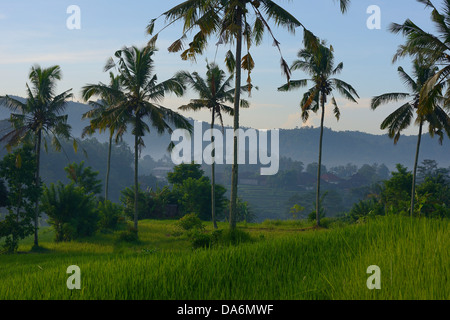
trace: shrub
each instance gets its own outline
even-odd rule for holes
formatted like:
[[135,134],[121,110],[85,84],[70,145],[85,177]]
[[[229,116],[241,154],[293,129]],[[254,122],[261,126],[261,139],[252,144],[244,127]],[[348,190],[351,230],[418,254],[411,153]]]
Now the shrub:
[[134,228],[134,227],[130,227],[125,231],[123,231],[119,233],[119,237],[118,240],[122,242],[133,243],[138,243],[139,241],[137,229]]
[[191,243],[191,244],[194,249],[203,248],[209,248],[213,245],[212,236],[209,234],[201,232],[197,230],[195,231],[190,233],[189,236]]
[[188,233],[188,236],[191,242],[191,244],[194,249],[203,248],[210,248],[218,245],[222,242],[225,242],[221,239],[223,239],[223,230],[215,230],[211,233],[206,233],[201,231],[197,229],[195,229]]
[[180,228],[186,231],[197,230],[204,230],[205,226],[204,226],[202,221],[198,216],[197,214],[193,213],[183,216],[185,217],[180,218],[177,224]]
[[253,241],[253,239],[249,233],[242,230],[236,228],[236,229],[233,230],[229,229],[225,230],[220,236],[219,241],[219,243],[226,245],[238,245],[242,243],[251,242]]
[[119,229],[119,227],[125,224],[123,208],[119,205],[112,202],[108,200],[104,201],[98,202],[98,207],[97,207],[99,218],[98,226],[100,231],[115,230]]
[[44,187],[43,195],[41,201],[41,208],[49,217],[48,223],[53,226],[56,232],[56,241],[69,241],[94,234],[97,230],[98,226],[98,215],[95,198],[94,194],[86,194],[84,188],[76,186],[72,183],[68,185],[64,185],[60,182],[56,185],[51,183],[50,187]]
[[382,205],[374,199],[370,198],[371,199],[362,200],[359,202],[354,204],[351,210],[348,214],[348,218],[350,219],[350,222],[363,221],[368,217],[379,215],[384,215],[384,209]]
[[[126,188],[121,191],[121,195],[120,199],[122,204],[124,208],[124,213],[126,217],[132,221],[134,220],[134,213],[135,215],[134,206],[134,202],[135,196],[134,187]],[[147,196],[145,192],[138,188],[138,219],[145,219],[147,212],[147,205],[146,200]]]

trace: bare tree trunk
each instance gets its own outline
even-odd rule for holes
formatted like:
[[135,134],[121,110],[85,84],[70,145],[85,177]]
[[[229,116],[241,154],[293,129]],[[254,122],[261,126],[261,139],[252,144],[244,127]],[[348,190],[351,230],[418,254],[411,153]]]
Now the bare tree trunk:
[[213,149],[212,152],[212,156],[211,175],[212,173],[211,182],[211,204],[212,218],[214,229],[218,229],[218,228],[215,215],[215,139],[213,133],[215,118],[214,108],[212,112],[211,131],[211,141]]
[[109,200],[108,199],[109,180],[110,170],[111,153],[112,149],[112,132],[110,132],[109,143],[108,151],[107,166],[106,176],[105,185],[105,201]]
[[319,151],[318,171],[317,176],[317,181],[316,202],[316,224],[318,228],[320,225],[320,191],[321,173],[322,157],[323,135],[324,129],[325,107],[325,100],[323,96],[321,98],[322,109],[321,124],[320,134]]
[[411,199],[411,201],[410,214],[412,218],[414,212],[415,198],[415,192],[416,178],[417,170],[419,155],[419,151],[421,143],[422,134],[423,128],[423,119],[420,123],[418,139],[417,144],[415,159],[414,167],[412,184]]
[[[36,178],[35,183],[37,187],[40,187],[40,160],[41,142],[42,132],[43,131],[39,130],[37,135],[36,148]],[[36,200],[35,207],[35,219],[34,224],[35,228],[34,241],[34,246],[38,248],[38,228],[40,211],[39,210],[39,196]]]
[[236,228],[237,195],[238,193],[238,139],[236,135],[239,128],[239,115],[240,99],[241,77],[242,44],[242,11],[240,7],[236,7],[237,15],[237,30],[236,61],[235,87],[234,116],[234,130],[235,134],[234,139],[234,159],[232,167],[231,201],[230,208],[230,229],[233,230]]
[[134,186],[135,195],[134,204],[134,227],[137,234],[138,228],[138,198],[139,194],[138,185],[138,159],[139,155],[138,144],[139,140],[137,135],[135,135],[135,159]]

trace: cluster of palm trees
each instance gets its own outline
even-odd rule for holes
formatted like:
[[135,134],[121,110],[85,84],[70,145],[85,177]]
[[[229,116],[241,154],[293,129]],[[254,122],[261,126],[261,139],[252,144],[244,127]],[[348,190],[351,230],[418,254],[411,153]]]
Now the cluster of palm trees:
[[[289,83],[291,74],[291,70],[282,55],[280,43],[275,37],[269,22],[273,22],[276,26],[280,26],[292,33],[299,27],[303,28],[305,46],[316,51],[320,45],[318,38],[290,13],[280,6],[273,0],[214,0],[210,1],[198,0],[186,0],[162,14],[160,17],[165,17],[165,27],[160,31],[155,33],[156,18],[151,20],[147,27],[147,33],[154,36],[149,40],[149,45],[155,44],[161,31],[176,22],[182,22],[183,28],[181,36],[167,49],[171,52],[181,52],[181,59],[195,61],[196,57],[206,50],[209,38],[215,36],[218,40],[217,45],[224,44],[235,44],[235,52],[228,51],[226,55],[226,64],[229,70],[234,73],[235,84],[233,116],[233,129],[237,132],[240,127],[239,117],[240,113],[242,69],[248,72],[247,83],[249,93],[252,88],[251,72],[255,68],[255,63],[251,54],[251,48],[260,44],[267,33],[272,39],[274,46],[279,50],[281,57],[281,68]],[[234,155],[232,169],[230,212],[229,220],[231,229],[236,228],[236,220],[238,185],[238,139],[235,135],[233,145]],[[351,0],[339,0],[340,7],[343,14],[348,8]],[[191,41],[186,46],[188,36],[191,32],[195,33]],[[243,56],[243,49],[248,53]]]
[[[171,132],[171,123],[178,128],[192,129],[184,117],[160,104],[165,95],[170,92],[180,96],[185,92],[184,80],[188,83],[199,93],[200,98],[181,108],[196,110],[201,106],[210,109],[212,113],[212,126],[216,117],[222,118],[222,112],[228,113],[234,116],[234,129],[239,130],[239,107],[248,107],[248,103],[240,98],[244,88],[241,84],[242,69],[248,71],[246,90],[252,91],[251,73],[255,64],[249,49],[261,43],[266,32],[270,35],[281,54],[280,44],[274,35],[269,23],[271,21],[293,33],[298,26],[303,28],[305,45],[311,48],[318,47],[318,39],[291,14],[271,0],[187,0],[164,13],[168,25],[178,21],[184,21],[183,35],[169,47],[169,51],[176,52],[183,51],[181,56],[184,60],[193,59],[203,53],[211,36],[217,36],[219,40],[218,44],[236,43],[235,55],[230,50],[225,57],[227,66],[233,76],[224,81],[224,74],[214,65],[208,66],[207,80],[203,81],[196,75],[181,74],[159,84],[153,70],[154,65],[152,58],[158,33],[149,41],[148,46],[142,49],[134,47],[124,48],[115,53],[116,62],[112,57],[105,67],[105,71],[115,68],[118,72],[117,77],[110,73],[110,84],[90,84],[83,88],[82,97],[86,101],[94,97],[101,98],[96,102],[89,102],[93,109],[85,114],[83,118],[91,118],[90,125],[84,129],[83,135],[92,134],[96,131],[109,131],[109,145],[111,150],[112,139],[120,140],[130,126],[135,139],[134,147],[135,159],[135,209],[134,224],[137,231],[138,177],[138,161],[140,148],[144,147],[143,136],[150,131],[150,127],[155,128],[158,133]],[[67,122],[67,115],[63,115],[68,99],[72,97],[71,89],[60,94],[55,94],[56,81],[61,79],[61,71],[59,65],[44,69],[35,65],[28,76],[32,84],[32,90],[27,86],[28,96],[25,104],[9,96],[1,97],[1,102],[11,110],[11,122],[13,129],[2,137],[1,141],[6,141],[9,148],[20,144],[26,141],[34,143],[37,162],[36,177],[36,184],[40,184],[39,165],[42,138],[47,146],[46,137],[52,137],[52,143],[57,149],[61,149],[60,138],[70,138],[70,126]],[[237,190],[238,182],[237,137],[234,138],[234,163],[232,169],[232,182],[230,208],[230,226],[233,230],[236,226]],[[35,221],[35,246],[38,246],[38,227],[39,205],[37,201]],[[281,66],[289,83],[291,70],[281,55]],[[185,51],[184,46],[188,33],[195,29],[199,30]],[[156,19],[152,19],[147,28],[147,33],[153,34]],[[107,200],[110,157],[109,151],[105,196]],[[350,0],[340,0],[341,11],[345,12]],[[214,215],[214,198],[212,204],[213,221],[216,227]],[[242,57],[244,43],[248,53]],[[224,102],[234,103],[234,107],[225,106]],[[234,89],[230,84],[233,77],[235,81]],[[73,138],[75,150],[77,147],[77,140]],[[214,191],[214,178],[211,186]]]
[[[191,126],[185,118],[168,108],[161,105],[162,101],[167,93],[173,93],[179,96],[183,95],[185,88],[183,83],[178,79],[174,77],[158,83],[157,76],[154,72],[154,64],[153,57],[155,50],[152,46],[141,49],[134,46],[117,51],[115,55],[116,61],[112,58],[106,64],[105,71],[116,68],[119,74],[117,78],[110,74],[111,82],[108,86],[102,83],[85,85],[82,90],[82,97],[86,101],[95,96],[99,97],[104,103],[97,104],[94,110],[83,115],[91,118],[91,125],[85,129],[85,133],[91,133],[97,130],[109,130],[110,138],[110,147],[113,135],[117,141],[127,132],[130,126],[134,139],[134,191],[135,195],[134,208],[134,227],[137,233],[138,227],[138,197],[139,193],[138,176],[138,164],[140,149],[145,147],[143,137],[153,129],[159,134],[166,132],[172,133],[172,124],[177,128],[192,130]],[[108,168],[110,161],[110,152],[108,158]]]
[[448,113],[450,98],[450,1],[443,1],[443,13],[429,0],[416,0],[431,9],[431,20],[437,29],[437,35],[425,31],[408,18],[403,24],[392,23],[390,27],[390,32],[403,34],[406,38],[405,44],[400,45],[393,59],[394,63],[401,57],[409,56],[413,58],[413,77],[407,74],[402,67],[398,68],[398,74],[410,91],[409,93],[388,93],[373,98],[371,105],[373,110],[382,104],[407,99],[411,99],[401,106],[386,118],[381,125],[381,129],[388,129],[389,135],[397,143],[403,130],[410,126],[414,118],[419,127],[419,132],[414,165],[410,207],[410,215],[414,215],[415,203],[415,193],[416,177],[422,134],[424,125],[428,123],[428,131],[431,136],[438,135],[441,145],[445,134],[450,138],[450,118]]
[[[105,194],[107,200],[112,140],[119,141],[128,130],[134,135],[134,179],[135,203],[134,225],[137,232],[138,220],[138,162],[140,150],[145,147],[143,137],[153,129],[158,133],[171,132],[173,127],[192,130],[188,121],[178,113],[160,104],[169,92],[181,96],[186,92],[188,85],[199,97],[180,107],[180,111],[206,109],[211,111],[211,129],[215,124],[215,120],[219,119],[223,127],[223,113],[234,117],[233,128],[237,131],[240,126],[239,121],[240,109],[250,106],[241,96],[242,92],[253,90],[251,75],[255,65],[251,52],[252,47],[261,43],[265,33],[269,34],[281,56],[281,67],[287,78],[286,84],[280,87],[278,91],[287,91],[311,85],[301,100],[302,119],[307,122],[311,112],[321,112],[321,127],[316,197],[316,224],[320,223],[320,190],[323,132],[326,106],[329,100],[334,108],[334,114],[339,121],[340,111],[333,93],[337,92],[354,103],[359,96],[351,85],[335,77],[343,70],[343,62],[335,65],[333,48],[320,40],[290,13],[271,0],[187,0],[160,15],[165,18],[165,27],[159,32],[154,32],[157,19],[151,20],[146,31],[153,36],[145,48],[129,47],[118,50],[105,66],[105,71],[117,70],[117,75],[110,71],[110,84],[89,84],[82,88],[82,96],[93,108],[82,117],[90,119],[90,125],[84,129],[83,135],[90,135],[97,131],[109,133],[109,148]],[[450,137],[450,120],[447,112],[450,93],[450,1],[444,1],[445,10],[443,15],[429,0],[417,0],[432,9],[432,20],[438,27],[438,36],[425,32],[408,19],[402,24],[393,24],[390,29],[396,33],[403,33],[406,37],[406,43],[400,46],[393,60],[407,55],[414,56],[414,80],[401,68],[397,71],[410,89],[410,93],[387,93],[374,98],[371,105],[374,109],[383,104],[408,98],[412,99],[392,113],[381,125],[381,129],[388,129],[390,137],[397,143],[401,132],[410,125],[415,115],[419,131],[411,202],[411,215],[414,209],[414,196],[415,176],[423,125],[428,122],[430,135],[438,134],[442,139],[445,131]],[[31,89],[27,84],[27,101],[23,103],[9,96],[2,97],[3,104],[12,111],[11,118],[13,129],[1,138],[10,148],[26,141],[34,143],[37,161],[36,184],[40,183],[39,162],[42,139],[51,136],[53,145],[60,149],[59,138],[71,139],[67,116],[63,114],[68,99],[72,97],[71,89],[60,94],[55,93],[55,82],[61,79],[61,69],[57,66],[44,69],[36,65],[30,72]],[[162,30],[178,21],[183,22],[183,29],[180,37],[168,48],[170,52],[181,52],[182,60],[194,60],[205,51],[212,36],[219,40],[217,44],[235,44],[235,52],[228,51],[226,55],[226,65],[231,75],[227,76],[216,64],[207,64],[206,79],[196,73],[180,72],[168,80],[159,83],[154,68],[155,44]],[[270,26],[270,22],[282,27],[293,33],[300,26],[303,30],[303,40],[305,48],[299,51],[297,60],[289,67],[282,55],[280,45]],[[231,230],[236,227],[237,194],[238,186],[238,141],[235,135],[229,221]],[[212,216],[214,227],[217,227],[215,215],[214,190],[214,163],[212,169]],[[309,75],[309,79],[291,80],[291,73],[297,69]],[[347,11],[350,0],[339,0],[341,11]],[[37,221],[40,209],[36,202],[35,243],[37,247]],[[248,72],[247,84],[242,86],[242,69]],[[196,31],[191,42],[187,43],[188,33]],[[74,138],[75,149],[78,144]]]

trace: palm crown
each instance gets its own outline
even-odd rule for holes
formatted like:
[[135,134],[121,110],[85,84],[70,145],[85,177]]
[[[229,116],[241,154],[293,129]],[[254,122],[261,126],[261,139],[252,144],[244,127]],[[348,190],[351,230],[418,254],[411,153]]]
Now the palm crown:
[[398,67],[398,74],[410,91],[409,93],[387,93],[373,98],[371,104],[373,110],[377,109],[380,105],[412,98],[398,108],[383,121],[380,127],[382,130],[388,129],[389,138],[394,139],[395,145],[399,140],[402,132],[410,126],[415,116],[417,116],[416,121],[417,125],[428,121],[430,136],[437,134],[440,138],[439,140],[442,144],[445,130],[450,137],[449,124],[449,117],[439,104],[443,102],[442,91],[442,85],[436,86],[425,101],[421,99],[421,92],[426,85],[429,79],[436,75],[438,68],[433,64],[425,61],[424,57],[420,57],[414,60],[413,67],[413,77],[407,74],[402,67]]
[[317,112],[321,104],[325,105],[329,95],[333,95],[331,101],[334,107],[334,114],[338,120],[340,117],[340,111],[333,93],[334,90],[338,91],[342,96],[353,102],[357,102],[354,96],[359,97],[355,89],[349,84],[341,80],[333,77],[342,72],[344,66],[342,62],[335,67],[334,64],[334,55],[332,46],[327,47],[325,42],[322,41],[319,47],[315,48],[311,47],[300,50],[298,54],[298,59],[292,64],[291,71],[300,70],[310,75],[311,79],[292,80],[279,88],[279,91],[291,91],[308,85],[308,82],[312,82],[313,86],[305,93],[301,102],[302,114],[302,119],[306,122],[309,118],[310,111]]
[[[229,103],[233,105],[235,89],[232,87],[233,75],[227,76],[225,72],[219,68],[215,63],[207,64],[206,79],[202,78],[197,72],[190,74],[189,72],[181,71],[175,76],[183,82],[187,84],[199,95],[199,99],[192,99],[190,103],[179,107],[180,110],[185,111],[198,111],[204,109],[210,110],[212,114],[212,123],[218,117],[223,128],[223,113],[234,115],[234,109],[226,104]],[[240,107],[248,108],[249,104],[247,100],[241,99]],[[246,86],[241,86],[241,92],[247,90]]]
[[[443,65],[442,69],[436,71],[434,75],[426,81],[426,85],[422,86],[422,90],[420,99],[424,101],[431,92],[435,85],[439,85],[442,83],[447,83],[450,79],[450,1],[444,1],[443,6],[443,13],[438,10],[430,0],[416,0],[419,2],[432,9],[431,16],[431,20],[436,28],[438,34],[433,34],[425,31],[408,18],[403,24],[392,23],[390,27],[390,31],[397,34],[400,33],[406,37],[406,44],[400,45],[394,57],[394,62],[399,58],[409,55],[414,56],[421,56],[431,63],[438,65]],[[445,96],[445,103],[448,104],[450,97],[450,86],[448,86]]]
[[115,75],[110,71],[110,82],[108,86],[102,83],[96,84],[88,84],[82,88],[82,96],[85,101],[88,101],[91,96],[98,95],[101,99],[98,101],[89,101],[89,105],[93,108],[81,116],[84,119],[90,119],[90,125],[83,128],[82,136],[91,135],[97,130],[101,132],[108,128],[112,137],[116,129],[117,128],[124,124],[119,121],[114,121],[120,119],[109,119],[105,122],[105,114],[108,109],[118,103],[115,99],[117,95],[116,93],[121,91],[121,86],[120,77]]
[[67,123],[67,115],[62,115],[66,107],[67,101],[72,95],[69,90],[57,95],[55,92],[56,84],[56,80],[61,80],[61,70],[59,66],[55,66],[48,68],[42,68],[36,65],[32,67],[29,76],[32,87],[27,84],[27,98],[24,103],[7,95],[2,99],[4,106],[8,108],[11,112],[10,119],[13,129],[2,137],[0,141],[6,141],[8,147],[13,147],[25,141],[32,141],[32,139],[36,139],[39,134],[44,135],[44,141],[46,146],[46,136],[52,136],[52,143],[58,151],[62,148],[58,137],[70,138],[70,127]]

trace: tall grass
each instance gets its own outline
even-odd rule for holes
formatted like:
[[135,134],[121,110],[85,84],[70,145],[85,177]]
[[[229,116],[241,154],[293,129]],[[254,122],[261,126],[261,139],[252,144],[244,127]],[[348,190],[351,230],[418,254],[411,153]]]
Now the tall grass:
[[[288,232],[276,237],[267,237],[252,243],[207,250],[162,250],[150,251],[134,249],[111,253],[107,250],[93,250],[83,254],[78,250],[68,253],[54,249],[50,253],[38,254],[22,254],[11,256],[0,256],[0,299],[122,299],[239,300],[268,299],[272,300],[333,299],[450,299],[450,289],[447,282],[450,277],[450,240],[448,220],[413,219],[398,217],[382,217],[360,225],[326,231]],[[66,286],[66,268],[71,265],[78,265],[81,270],[81,290],[68,290]],[[366,270],[369,265],[378,265],[381,269],[381,290],[369,290],[366,285],[367,277]],[[173,245],[187,245],[175,239]]]

